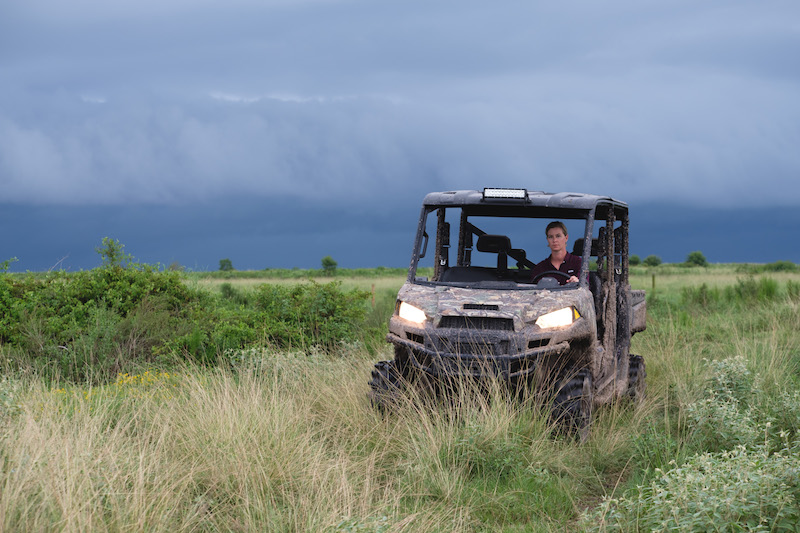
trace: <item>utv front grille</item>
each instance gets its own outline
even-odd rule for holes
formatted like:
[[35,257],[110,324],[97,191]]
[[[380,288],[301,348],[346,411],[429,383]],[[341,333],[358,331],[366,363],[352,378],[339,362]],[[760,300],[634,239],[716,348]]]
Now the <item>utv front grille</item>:
[[440,349],[445,352],[466,355],[473,355],[487,357],[493,357],[505,355],[509,354],[509,345],[508,341],[502,341],[495,343],[489,343],[477,341],[454,340],[442,339]]
[[486,317],[450,316],[443,316],[440,321],[439,328],[451,328],[462,329],[485,330],[514,331],[514,326],[513,319],[508,318]]
[[468,310],[476,310],[495,311],[499,311],[499,305],[493,304],[472,304],[468,303],[463,305],[463,309]]
[[529,341],[528,344],[528,349],[534,349],[543,347],[548,345],[550,340],[549,338],[545,338],[541,339],[538,339]]
[[414,334],[416,333],[406,332],[406,337],[410,340],[416,343],[420,344],[424,344],[424,339],[422,335]]

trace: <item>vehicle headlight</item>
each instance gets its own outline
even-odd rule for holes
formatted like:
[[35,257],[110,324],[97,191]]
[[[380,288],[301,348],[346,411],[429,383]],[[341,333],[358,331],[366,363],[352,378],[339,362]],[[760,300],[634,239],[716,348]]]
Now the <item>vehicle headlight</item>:
[[421,324],[425,322],[427,318],[424,312],[420,309],[416,307],[405,302],[401,302],[399,308],[398,313],[399,317],[414,323]]
[[566,326],[570,325],[581,316],[575,307],[567,307],[546,314],[541,316],[536,320],[535,324],[541,328],[546,329]]

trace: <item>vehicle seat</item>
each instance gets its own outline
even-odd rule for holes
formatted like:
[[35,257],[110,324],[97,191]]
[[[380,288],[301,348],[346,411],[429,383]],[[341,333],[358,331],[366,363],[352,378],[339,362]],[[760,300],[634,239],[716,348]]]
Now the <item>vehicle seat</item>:
[[[585,238],[579,238],[574,242],[572,254],[575,255],[582,256],[584,248]],[[599,248],[598,242],[598,238],[593,238],[591,241],[590,257],[597,257]]]
[[484,234],[479,236],[476,245],[478,251],[488,253],[498,253],[497,264],[497,270],[499,275],[506,275],[508,271],[508,253],[511,249],[510,237],[501,235]]

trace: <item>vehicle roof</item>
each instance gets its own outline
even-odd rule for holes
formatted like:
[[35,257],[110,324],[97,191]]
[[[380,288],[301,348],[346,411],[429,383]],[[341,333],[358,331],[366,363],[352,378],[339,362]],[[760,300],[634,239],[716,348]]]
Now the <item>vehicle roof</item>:
[[627,210],[628,204],[610,197],[590,194],[569,192],[552,193],[540,191],[527,191],[526,199],[502,198],[494,198],[484,199],[483,191],[469,190],[457,190],[459,191],[435,192],[427,194],[423,202],[425,206],[503,206],[590,210],[600,204],[609,205]]

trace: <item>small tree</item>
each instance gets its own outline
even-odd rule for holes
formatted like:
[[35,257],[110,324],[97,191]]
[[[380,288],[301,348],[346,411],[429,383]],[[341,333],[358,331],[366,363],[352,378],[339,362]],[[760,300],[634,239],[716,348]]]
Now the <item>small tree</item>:
[[692,266],[696,266],[705,267],[709,265],[707,260],[701,251],[694,251],[689,253],[686,260],[686,264]]
[[4,273],[7,272],[10,267],[10,265],[18,260],[15,256],[4,261],[0,262],[0,273]]
[[322,268],[323,272],[328,275],[332,275],[335,273],[338,263],[330,256],[326,256],[321,259]]
[[222,271],[233,271],[234,269],[232,262],[229,258],[224,258],[219,261],[219,270]]
[[641,258],[637,255],[631,255],[629,258],[629,265],[634,266],[641,264]]
[[660,265],[662,261],[660,257],[656,255],[649,255],[644,259],[643,264],[646,266],[652,267]]
[[102,266],[107,267],[125,267],[129,265],[133,259],[131,255],[124,252],[125,246],[118,240],[107,237],[103,237],[101,246],[94,249],[102,257]]

